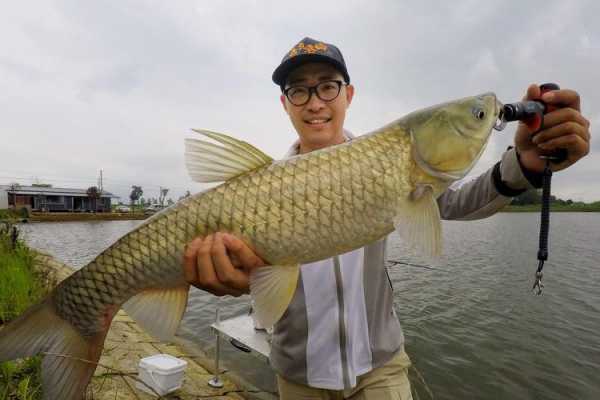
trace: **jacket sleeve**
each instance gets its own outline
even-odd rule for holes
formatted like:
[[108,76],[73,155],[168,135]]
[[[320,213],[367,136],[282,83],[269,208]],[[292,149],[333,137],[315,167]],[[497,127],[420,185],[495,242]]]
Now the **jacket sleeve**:
[[459,181],[449,187],[437,200],[442,219],[453,220],[471,220],[485,218],[492,215],[510,202],[512,198],[534,187],[530,181],[534,181],[532,174],[528,173],[526,177],[520,165],[515,149],[510,149],[503,154],[500,162],[478,177],[469,181]]

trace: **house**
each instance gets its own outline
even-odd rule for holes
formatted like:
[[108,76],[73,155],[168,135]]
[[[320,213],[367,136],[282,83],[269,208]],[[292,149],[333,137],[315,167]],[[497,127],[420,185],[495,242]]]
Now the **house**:
[[13,185],[0,185],[0,209],[13,208],[17,209],[26,208],[32,211],[61,212],[89,212],[93,211],[102,212],[111,212],[111,199],[119,197],[108,192],[104,191],[96,198],[88,196],[87,189],[63,188],[55,188],[50,185],[34,185],[29,186]]

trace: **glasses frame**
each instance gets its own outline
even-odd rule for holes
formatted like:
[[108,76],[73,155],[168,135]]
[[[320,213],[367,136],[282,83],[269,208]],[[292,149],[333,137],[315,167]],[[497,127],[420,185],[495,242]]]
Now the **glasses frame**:
[[[305,86],[301,85],[291,86],[283,90],[283,93],[291,104],[297,106],[303,106],[310,102],[312,97],[313,93],[322,101],[328,103],[333,101],[338,98],[342,87],[349,84],[342,80],[330,79],[318,83],[318,84],[311,86]],[[327,100],[321,98],[317,90],[318,86],[326,83],[330,83],[335,82],[338,86],[338,91],[335,97],[331,99]],[[306,101],[298,104],[293,102],[289,95],[289,91],[298,88],[303,88],[308,90],[308,97]]]

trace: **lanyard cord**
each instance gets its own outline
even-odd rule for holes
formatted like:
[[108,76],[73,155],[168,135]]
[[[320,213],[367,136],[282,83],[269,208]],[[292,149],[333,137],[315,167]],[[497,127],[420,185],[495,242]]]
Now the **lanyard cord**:
[[549,217],[550,215],[550,197],[552,172],[550,168],[550,161],[546,159],[546,164],[543,172],[542,183],[542,203],[540,221],[539,246],[537,257],[539,263],[535,275],[535,280],[532,289],[537,295],[541,295],[543,286],[542,281],[543,274],[542,271],[544,263],[548,258]]

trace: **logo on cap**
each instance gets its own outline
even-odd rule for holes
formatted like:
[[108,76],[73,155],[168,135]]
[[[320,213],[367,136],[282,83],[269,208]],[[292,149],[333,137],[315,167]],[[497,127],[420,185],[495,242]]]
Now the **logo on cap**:
[[312,54],[325,53],[327,50],[327,45],[321,42],[313,44],[305,44],[304,42],[300,42],[293,48],[292,48],[288,54],[288,57],[291,58],[296,56],[300,54]]

